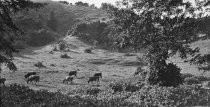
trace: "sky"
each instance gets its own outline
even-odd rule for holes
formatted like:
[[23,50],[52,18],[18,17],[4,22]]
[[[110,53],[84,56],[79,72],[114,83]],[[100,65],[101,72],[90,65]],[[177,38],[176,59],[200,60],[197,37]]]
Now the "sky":
[[[65,0],[64,1],[68,1],[69,3],[73,3],[74,4],[76,2],[80,1],[85,2],[90,4],[94,4],[98,7],[102,6],[101,5],[101,3],[108,3],[115,4],[116,1],[120,1],[118,0]],[[64,0],[53,0],[54,1],[62,1]]]

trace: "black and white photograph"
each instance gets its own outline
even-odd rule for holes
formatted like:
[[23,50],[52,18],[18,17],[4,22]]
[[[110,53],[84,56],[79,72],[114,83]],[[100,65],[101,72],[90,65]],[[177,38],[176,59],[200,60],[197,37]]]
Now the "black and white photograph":
[[0,0],[0,107],[210,107],[210,0]]

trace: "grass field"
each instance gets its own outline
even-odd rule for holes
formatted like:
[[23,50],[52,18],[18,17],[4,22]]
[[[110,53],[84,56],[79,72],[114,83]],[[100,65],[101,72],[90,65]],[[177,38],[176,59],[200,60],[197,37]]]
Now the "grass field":
[[[29,86],[34,89],[44,89],[52,91],[56,91],[60,89],[65,90],[73,89],[80,86],[92,86],[94,87],[97,83],[88,84],[87,82],[89,77],[98,72],[102,72],[103,77],[100,81],[100,87],[113,81],[134,79],[133,75],[138,65],[143,66],[140,62],[137,61],[137,56],[142,56],[142,53],[135,53],[129,56],[123,53],[112,52],[100,49],[94,49],[92,53],[84,53],[84,49],[92,47],[82,42],[75,37],[69,36],[63,39],[69,44],[70,48],[68,52],[58,51],[54,51],[53,54],[48,53],[53,49],[54,45],[50,45],[38,48],[29,49],[22,52],[16,55],[14,61],[18,68],[18,71],[14,72],[9,70],[5,68],[1,74],[1,77],[5,77],[7,79],[6,84],[11,84],[15,83],[22,84]],[[185,63],[180,63],[183,62],[179,59],[173,59],[182,69],[182,73],[191,73],[197,75],[201,75],[210,76],[208,72],[204,74],[200,71],[198,71],[196,67],[192,65]],[[27,84],[24,77],[25,74],[33,71],[38,72],[41,78],[39,85],[35,85]],[[74,83],[70,85],[64,84],[63,85],[62,80],[68,75],[68,71],[75,70],[79,68],[78,75],[74,80]],[[38,68],[33,65],[38,62],[42,62],[47,68]],[[202,44],[203,47],[209,45],[209,41],[203,41],[197,44]],[[65,53],[71,58],[65,59],[59,56]]]

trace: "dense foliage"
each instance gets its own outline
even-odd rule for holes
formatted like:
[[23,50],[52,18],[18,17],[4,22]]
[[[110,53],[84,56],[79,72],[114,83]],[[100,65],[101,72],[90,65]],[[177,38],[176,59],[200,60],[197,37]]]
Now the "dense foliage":
[[90,87],[85,87],[81,86],[74,90],[71,90],[68,94],[68,95],[73,96],[79,96],[83,98],[88,98],[95,100],[99,102],[103,102],[105,104],[109,103],[113,103],[113,107],[116,104],[120,105],[123,104],[126,106],[132,105],[133,106],[148,106],[152,107],[163,106],[171,107],[196,106],[209,106],[210,95],[210,91],[207,89],[203,88],[198,85],[194,84],[190,85],[181,85],[175,88],[173,87],[163,87],[155,85],[155,86],[146,85],[143,83],[131,84],[133,83],[113,82],[115,83],[111,83],[106,87],[102,89],[98,88]]
[[[0,3],[0,36],[0,53],[1,51],[0,58],[0,65],[3,63],[7,65],[7,67],[11,70],[18,70],[12,61],[13,57],[12,53],[17,51],[14,47],[13,45],[14,39],[19,38],[22,32],[13,22],[12,17],[11,19],[11,14],[17,13],[16,12],[24,9],[33,8],[38,8],[43,6],[45,4],[38,3],[34,3],[27,0],[1,0]],[[1,66],[0,68],[1,70]]]
[[[210,101],[210,90],[202,87],[196,83],[192,83],[192,85],[185,85],[181,85],[175,88],[173,87],[169,87],[151,86],[141,82],[133,83],[135,82],[127,82],[127,80],[122,80],[120,81],[116,81],[102,87],[84,86],[80,86],[75,89],[65,90],[67,89],[61,89],[57,92],[50,92],[46,90],[40,90],[34,91],[28,87],[16,84],[9,85],[0,87],[1,92],[0,96],[1,100],[0,106],[2,107],[25,106],[29,107],[40,106],[52,107],[61,106],[65,107],[69,106],[74,107],[106,107],[137,107],[148,106],[152,107],[163,106],[167,106],[171,107],[174,106],[178,107],[189,106],[210,106],[209,99]],[[198,79],[200,84],[202,81],[209,80],[209,78],[197,76],[192,76]],[[187,78],[191,76],[187,74],[183,74],[183,77]],[[67,94],[61,94],[65,92]],[[187,84],[188,81],[184,82]]]
[[71,31],[71,35],[73,36],[77,36],[82,40],[88,43],[92,43],[90,44],[95,45],[94,43],[97,43],[97,46],[101,46],[99,47],[108,49],[112,47],[113,43],[113,37],[112,33],[113,34],[111,29],[112,29],[115,27],[111,24],[109,24],[104,22],[98,21],[94,21],[96,22],[89,22],[91,23],[85,22],[83,22],[78,24],[73,27],[72,27]]
[[87,3],[81,2],[83,1],[79,1],[74,4],[77,6],[82,6],[89,7],[89,4]]
[[70,3],[66,1],[59,1],[59,3],[62,3],[68,5]]
[[[198,32],[204,31],[201,28],[202,25],[201,20],[208,15],[204,15],[209,10],[204,7],[209,5],[209,1],[196,1],[194,6],[189,2],[184,2],[181,0],[122,0],[120,3],[121,8],[113,10],[110,12],[113,17],[113,20],[118,27],[114,28],[118,31],[118,35],[116,36],[118,45],[120,47],[127,46],[125,45],[131,46],[136,50],[143,48],[147,50],[145,59],[149,65],[150,69],[148,73],[147,79],[150,84],[158,84],[164,86],[176,86],[182,82],[180,79],[180,70],[177,66],[172,63],[167,63],[167,59],[173,56],[178,54],[180,58],[187,60],[188,57],[195,58],[198,54],[200,48],[191,48],[190,44],[195,41],[198,40],[199,36]],[[206,34],[206,32],[201,32]]]

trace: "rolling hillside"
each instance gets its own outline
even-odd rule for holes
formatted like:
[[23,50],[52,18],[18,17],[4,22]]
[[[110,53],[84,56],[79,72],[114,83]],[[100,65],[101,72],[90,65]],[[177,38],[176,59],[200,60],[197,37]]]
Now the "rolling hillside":
[[[209,106],[210,88],[207,83],[210,82],[210,72],[199,71],[197,66],[186,63],[181,59],[176,56],[168,60],[173,62],[181,68],[181,80],[184,80],[184,83],[177,87],[163,87],[148,85],[144,80],[145,73],[148,69],[142,57],[145,51],[142,51],[137,53],[133,52],[127,47],[121,50],[121,52],[109,49],[114,41],[113,39],[116,35],[111,31],[116,27],[111,22],[107,23],[108,17],[107,13],[103,10],[86,7],[79,7],[71,5],[66,5],[51,1],[47,1],[48,5],[41,9],[25,11],[22,11],[12,16],[15,22],[25,33],[20,40],[15,43],[16,48],[27,47],[20,52],[14,54],[14,58],[13,62],[17,66],[18,70],[14,71],[9,70],[5,65],[1,65],[2,70],[0,74],[0,78],[6,78],[5,85],[1,84],[1,99],[5,105],[10,105],[11,102],[16,106],[20,102],[26,105],[32,103],[36,104],[32,107],[44,106],[48,107],[47,104],[49,103],[56,107],[54,102],[74,107],[73,104],[83,107],[80,103],[85,99],[87,100],[87,105],[93,105],[93,107],[97,107],[96,103],[107,103],[108,105],[98,107],[109,107],[115,104],[120,107],[122,107],[121,103],[126,107],[129,103],[136,104],[140,106],[145,105],[153,107],[153,105],[162,107],[171,105],[183,107],[186,105],[205,105]],[[201,50],[201,54],[210,54],[210,39],[200,40],[190,45],[193,47],[199,47]],[[39,83],[26,83],[30,79],[25,78],[25,75],[31,72],[35,72],[40,78]],[[77,76],[72,76],[73,80],[66,83],[63,82],[69,77],[69,72],[77,70]],[[95,73],[102,73],[102,77],[98,81],[88,82],[92,76],[93,79]],[[76,98],[76,100],[66,99],[64,98]],[[100,43],[95,44],[95,40]],[[137,70],[139,74],[135,75]],[[51,92],[55,92],[55,94],[50,94]],[[38,0],[43,2],[45,0]],[[142,69],[138,70],[140,66]]]
[[[15,22],[19,28],[25,32],[22,39],[26,40],[26,44],[30,46],[43,46],[60,38],[65,36],[68,31],[74,24],[85,21],[91,22],[92,21],[99,20],[102,18],[107,18],[107,14],[105,11],[88,7],[81,7],[83,6],[78,7],[73,5],[67,5],[56,2],[50,1],[44,1],[48,4],[43,8],[39,9],[35,9],[27,11],[22,11],[17,14],[13,15],[13,18]],[[39,40],[44,39],[41,37],[51,38],[51,40],[45,43],[39,43]],[[27,43],[30,43],[33,42],[32,45]],[[42,36],[37,36],[37,35],[41,35]],[[37,37],[32,37],[35,36]]]

